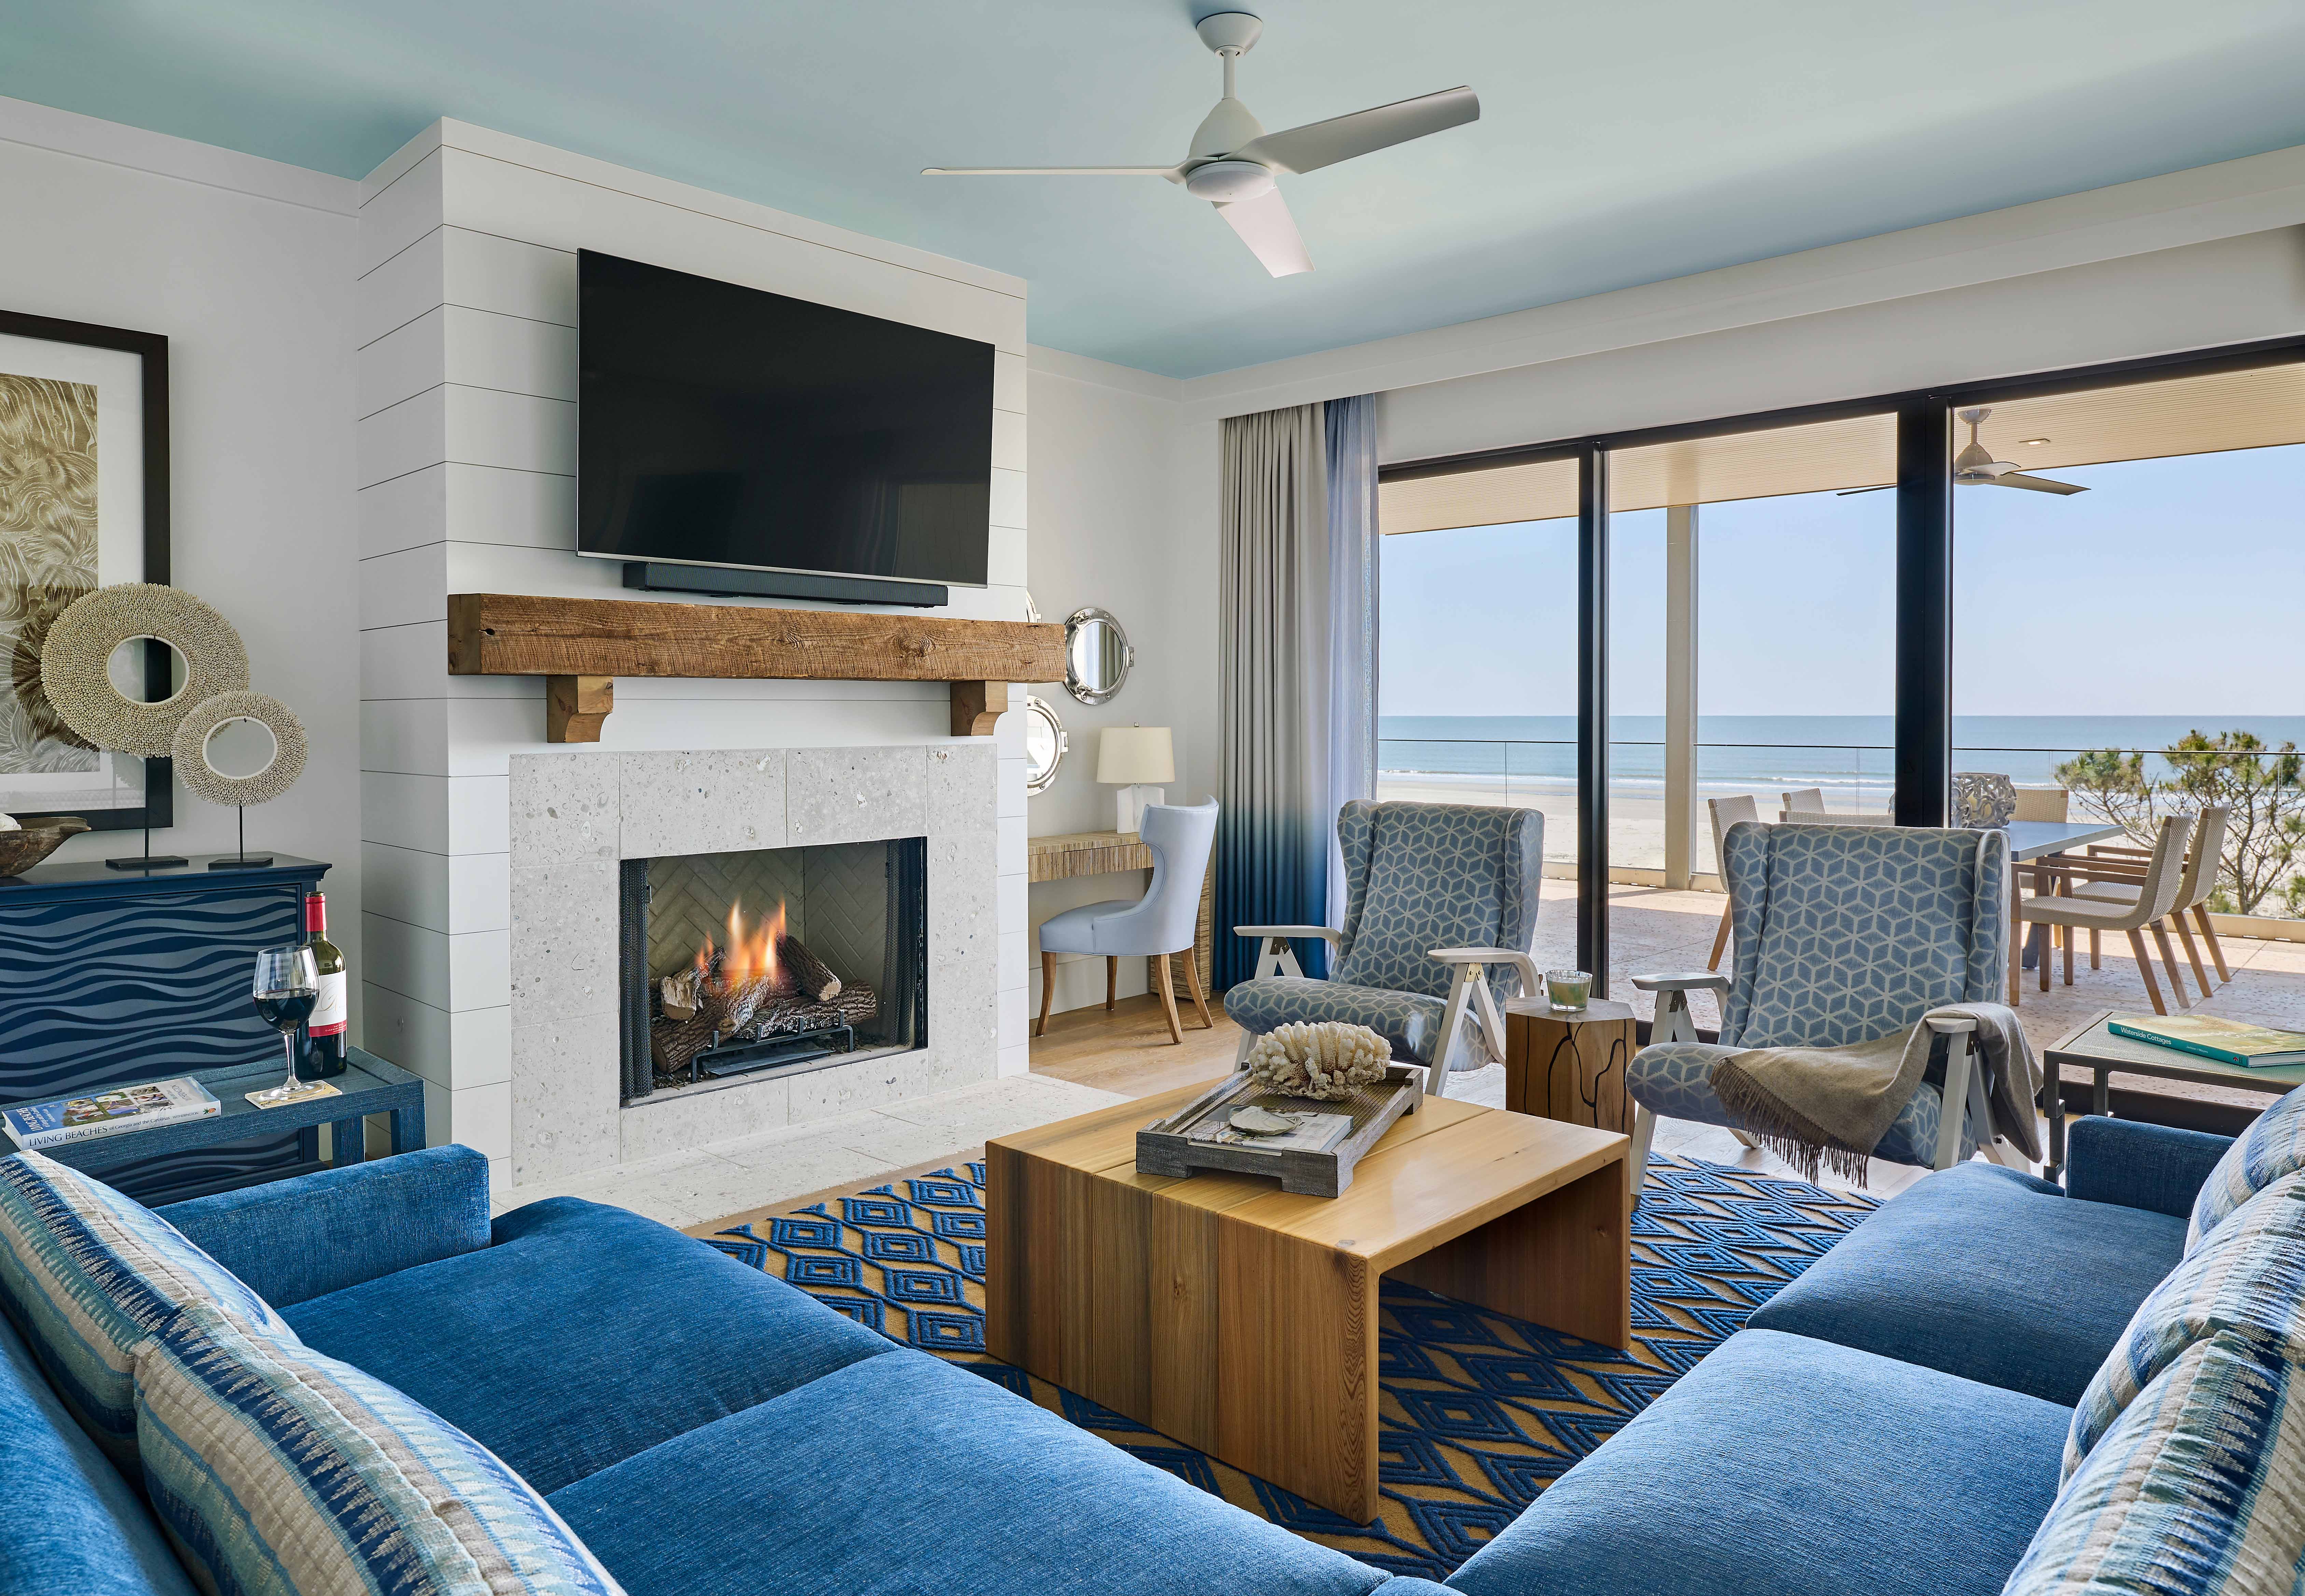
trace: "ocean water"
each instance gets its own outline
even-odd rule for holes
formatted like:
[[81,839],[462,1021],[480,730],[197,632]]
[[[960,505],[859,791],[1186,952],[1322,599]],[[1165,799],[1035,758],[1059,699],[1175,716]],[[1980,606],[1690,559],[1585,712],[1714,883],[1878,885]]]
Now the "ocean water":
[[[1892,718],[1884,716],[1700,717],[1697,780],[1705,785],[1887,787],[1892,779]],[[2053,785],[2054,768],[2080,751],[2112,748],[2152,752],[2190,732],[2250,731],[2275,749],[2289,742],[2305,748],[2305,717],[2208,716],[1955,717],[1953,768],[2008,773],[2020,785]],[[1425,774],[1574,779],[1576,717],[1384,717],[1379,722],[1379,768],[1391,775]],[[1618,784],[1663,778],[1663,717],[1612,717],[1611,776]],[[2148,768],[2166,774],[2156,760]]]

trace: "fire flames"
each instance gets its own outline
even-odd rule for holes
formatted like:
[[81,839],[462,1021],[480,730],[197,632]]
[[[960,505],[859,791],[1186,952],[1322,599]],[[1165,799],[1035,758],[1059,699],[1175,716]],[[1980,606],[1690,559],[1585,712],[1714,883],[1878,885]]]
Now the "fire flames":
[[781,984],[782,972],[777,953],[777,941],[787,933],[786,905],[780,901],[773,913],[747,929],[740,898],[731,904],[727,923],[727,943],[723,954],[709,936],[696,952],[695,964],[700,986],[713,974],[714,955],[719,955],[717,983],[721,991],[736,990],[755,982],[765,982],[773,988]]

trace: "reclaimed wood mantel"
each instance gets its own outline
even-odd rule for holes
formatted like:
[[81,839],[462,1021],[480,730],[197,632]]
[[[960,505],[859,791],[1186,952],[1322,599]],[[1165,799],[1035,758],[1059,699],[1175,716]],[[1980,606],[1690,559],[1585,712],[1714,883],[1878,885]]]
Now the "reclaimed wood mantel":
[[548,742],[596,742],[613,705],[613,678],[634,677],[943,682],[949,684],[953,735],[988,735],[1008,704],[1009,683],[1060,681],[1065,677],[1065,627],[1059,624],[716,605],[493,594],[456,594],[448,598],[447,649],[450,675],[546,675]]

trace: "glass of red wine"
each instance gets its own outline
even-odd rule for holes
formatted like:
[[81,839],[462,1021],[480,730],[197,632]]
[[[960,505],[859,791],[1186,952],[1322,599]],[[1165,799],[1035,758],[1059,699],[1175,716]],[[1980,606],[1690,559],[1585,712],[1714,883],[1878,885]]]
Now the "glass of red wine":
[[248,1094],[250,1101],[261,1108],[293,1099],[309,1088],[296,1077],[294,1033],[313,1010],[319,996],[319,977],[313,949],[307,944],[262,949],[257,955],[252,986],[253,1001],[260,1018],[282,1032],[288,1067],[287,1078],[281,1085]]

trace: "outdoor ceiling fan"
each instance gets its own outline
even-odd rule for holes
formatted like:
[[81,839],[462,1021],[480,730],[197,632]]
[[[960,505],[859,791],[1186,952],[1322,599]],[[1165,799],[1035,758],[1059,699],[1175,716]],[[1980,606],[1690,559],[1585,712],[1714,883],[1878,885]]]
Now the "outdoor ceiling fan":
[[[2085,487],[2025,474],[2017,463],[1999,461],[1978,439],[1979,426],[1993,412],[1989,407],[1971,407],[1957,411],[1958,418],[1970,428],[1970,441],[1954,456],[1952,476],[1957,486],[2000,486],[2067,496],[2088,490]],[[1893,484],[1840,491],[1840,497],[1881,490]]]
[[1195,25],[1201,40],[1222,59],[1223,96],[1195,132],[1187,158],[1172,166],[923,167],[923,175],[1123,175],[1163,177],[1211,203],[1274,277],[1310,271],[1313,264],[1276,183],[1279,175],[1308,172],[1478,119],[1478,98],[1469,88],[1459,87],[1269,134],[1235,95],[1237,61],[1257,43],[1263,25],[1259,17],[1231,10],[1204,17]]

